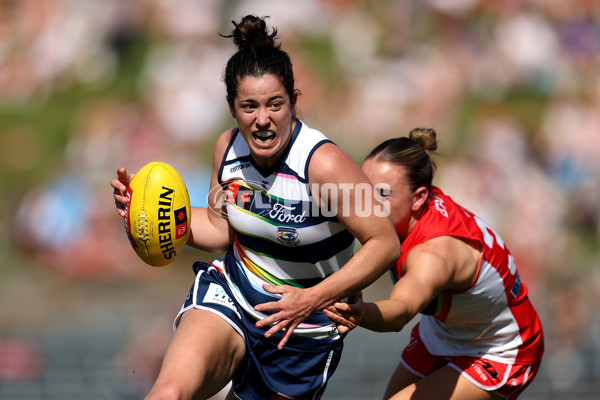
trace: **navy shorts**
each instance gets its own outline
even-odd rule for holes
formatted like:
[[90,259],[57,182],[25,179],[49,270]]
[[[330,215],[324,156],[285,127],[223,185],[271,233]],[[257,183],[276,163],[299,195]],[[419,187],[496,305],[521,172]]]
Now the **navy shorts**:
[[233,382],[233,388],[236,395],[244,400],[285,399],[320,399],[330,378],[339,364],[343,346],[342,340],[338,340],[333,343],[298,337],[292,337],[281,351],[276,348],[283,334],[279,333],[268,339],[264,337],[265,329],[255,328],[254,321],[237,303],[221,271],[214,266],[197,261],[194,265],[196,279],[175,321],[176,326],[182,313],[191,308],[203,309],[215,313],[225,320],[244,338],[246,345],[246,354]]

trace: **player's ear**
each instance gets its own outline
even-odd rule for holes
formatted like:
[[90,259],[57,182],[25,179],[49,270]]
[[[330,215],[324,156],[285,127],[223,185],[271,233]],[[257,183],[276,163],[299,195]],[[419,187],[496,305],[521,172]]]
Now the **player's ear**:
[[230,100],[228,96],[226,98],[229,108],[230,113],[233,118],[236,118],[236,115],[233,103]]
[[298,97],[301,93],[298,89],[295,89],[292,96],[291,101],[292,116],[295,117],[296,117],[296,105]]
[[420,186],[415,192],[413,196],[412,210],[417,211],[424,205],[427,200],[429,196],[429,190],[424,186]]

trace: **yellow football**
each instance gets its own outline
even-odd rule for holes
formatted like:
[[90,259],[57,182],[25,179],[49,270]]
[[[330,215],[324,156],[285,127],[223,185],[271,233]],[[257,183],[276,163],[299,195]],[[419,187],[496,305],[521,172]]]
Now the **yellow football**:
[[133,248],[137,254],[143,261],[152,266],[164,266],[172,262],[184,249],[190,232],[191,214],[191,208],[188,191],[183,180],[178,172],[167,163],[154,161],[149,163],[139,170],[130,183],[127,194],[130,200],[125,209],[126,213],[124,220],[126,233]]

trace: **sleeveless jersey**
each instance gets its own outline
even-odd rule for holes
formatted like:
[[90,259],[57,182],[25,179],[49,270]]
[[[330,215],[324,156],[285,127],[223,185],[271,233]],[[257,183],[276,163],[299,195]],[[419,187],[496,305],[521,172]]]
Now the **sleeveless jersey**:
[[408,254],[413,247],[435,237],[450,236],[478,241],[482,246],[482,257],[475,280],[467,290],[459,292],[449,291],[441,293],[424,311],[419,324],[421,337],[429,352],[441,356],[474,356],[511,364],[516,362],[532,363],[539,359],[543,352],[543,336],[541,323],[527,295],[527,288],[521,280],[512,255],[498,234],[489,228],[481,219],[457,204],[436,187],[432,187],[432,197],[414,228],[402,243],[401,256],[394,270],[396,279],[402,276],[404,263]]
[[[233,247],[225,257],[226,275],[235,297],[244,310],[256,320],[264,318],[265,314],[256,312],[253,308],[256,304],[278,300],[281,296],[270,294],[262,289],[262,284],[289,285],[305,288],[315,285],[339,269],[352,257],[354,250],[354,238],[337,219],[323,216],[312,197],[308,177],[308,168],[313,152],[325,143],[332,143],[321,133],[298,120],[290,141],[280,160],[268,170],[261,169],[254,161],[245,140],[237,130],[226,151],[218,174],[219,182],[224,189],[227,215],[235,236]],[[315,312],[294,330],[294,335],[323,340],[337,340],[339,336],[334,324],[320,312]]]

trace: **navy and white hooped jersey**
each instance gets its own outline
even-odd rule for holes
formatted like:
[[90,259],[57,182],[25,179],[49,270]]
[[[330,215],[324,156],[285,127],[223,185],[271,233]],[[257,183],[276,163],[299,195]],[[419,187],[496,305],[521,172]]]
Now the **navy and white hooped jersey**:
[[[256,304],[277,300],[279,296],[268,293],[262,289],[262,284],[290,285],[302,288],[310,287],[318,283],[339,269],[352,257],[354,250],[354,238],[336,218],[324,216],[312,196],[308,178],[308,168],[313,152],[322,145],[331,141],[320,132],[297,120],[290,142],[280,160],[268,170],[261,169],[254,161],[245,140],[239,132],[235,132],[222,161],[218,175],[219,181],[224,191],[227,216],[235,234],[234,244],[225,260],[235,260],[226,263],[226,277],[239,304],[257,320],[267,316],[254,310]],[[294,331],[295,335],[324,340],[337,340],[339,336],[334,324],[320,312],[313,314]]]

